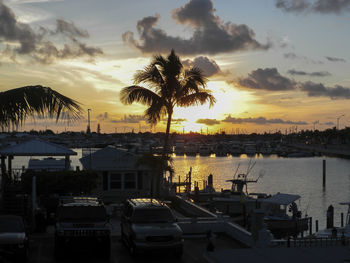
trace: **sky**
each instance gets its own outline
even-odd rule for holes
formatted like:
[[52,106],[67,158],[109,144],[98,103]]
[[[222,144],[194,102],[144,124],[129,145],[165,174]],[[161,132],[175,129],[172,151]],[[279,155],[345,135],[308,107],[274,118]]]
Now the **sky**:
[[137,131],[165,131],[166,120],[160,122],[152,128],[143,116],[146,106],[139,104],[125,105],[121,103],[119,94],[122,88],[132,85],[135,72],[142,69],[149,64],[153,56],[160,54],[166,57],[173,48],[186,67],[200,67],[208,79],[207,86],[216,99],[216,104],[210,109],[208,104],[184,108],[175,108],[171,131],[212,133],[224,131],[228,133],[274,132],[278,130],[286,132],[314,129],[324,130],[339,125],[339,129],[350,126],[350,63],[350,0],[177,0],[22,0],[0,0],[0,91],[24,86],[37,85],[47,86],[81,103],[83,110],[81,120],[73,123],[43,119],[28,119],[20,130],[40,129],[86,131],[89,108],[91,120],[91,130],[95,132],[99,123],[103,133]]

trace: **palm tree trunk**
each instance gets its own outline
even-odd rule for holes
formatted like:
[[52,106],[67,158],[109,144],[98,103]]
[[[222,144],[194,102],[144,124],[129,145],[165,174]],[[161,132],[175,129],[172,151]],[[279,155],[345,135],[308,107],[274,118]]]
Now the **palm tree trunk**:
[[162,158],[163,166],[160,173],[159,173],[156,184],[157,188],[157,195],[160,196],[161,190],[161,183],[163,178],[164,170],[167,165],[166,163],[169,145],[168,146],[169,142],[170,129],[173,111],[173,109],[169,109],[168,112],[168,117],[166,130],[163,148]]
[[170,129],[172,117],[173,111],[171,110],[172,111],[168,111],[168,117],[166,130],[164,142],[163,148],[163,152],[162,156],[164,160],[164,157],[168,154],[169,142]]

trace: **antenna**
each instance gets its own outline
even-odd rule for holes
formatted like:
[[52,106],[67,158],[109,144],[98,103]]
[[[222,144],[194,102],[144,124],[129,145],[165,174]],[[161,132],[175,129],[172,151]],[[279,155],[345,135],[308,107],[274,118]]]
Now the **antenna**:
[[233,179],[235,179],[237,173],[240,166],[240,164],[239,162],[236,170],[233,176]]

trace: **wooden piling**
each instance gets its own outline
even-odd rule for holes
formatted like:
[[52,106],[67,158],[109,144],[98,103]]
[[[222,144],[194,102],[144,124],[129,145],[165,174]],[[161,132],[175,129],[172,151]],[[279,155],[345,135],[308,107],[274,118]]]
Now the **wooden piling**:
[[326,161],[324,158],[323,163],[323,188],[327,187],[326,186]]
[[311,237],[312,233],[312,217],[310,217],[309,220],[309,234]]
[[341,227],[344,227],[344,213],[341,213]]

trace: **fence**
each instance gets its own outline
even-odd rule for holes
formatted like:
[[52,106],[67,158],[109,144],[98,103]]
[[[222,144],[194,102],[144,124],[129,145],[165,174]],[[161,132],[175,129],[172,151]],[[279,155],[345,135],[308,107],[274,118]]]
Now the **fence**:
[[303,248],[310,247],[320,247],[341,246],[345,246],[350,244],[350,238],[348,237],[342,236],[340,236],[335,237],[312,237],[300,238],[284,240],[274,240],[273,242],[274,246],[279,247],[305,247]]

